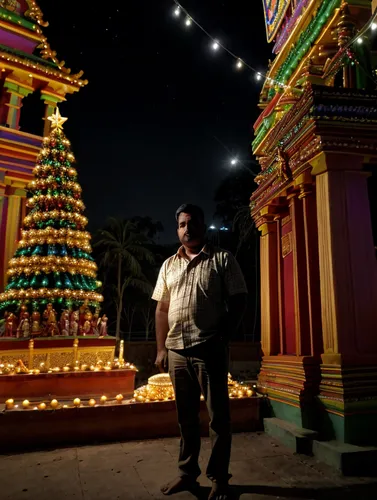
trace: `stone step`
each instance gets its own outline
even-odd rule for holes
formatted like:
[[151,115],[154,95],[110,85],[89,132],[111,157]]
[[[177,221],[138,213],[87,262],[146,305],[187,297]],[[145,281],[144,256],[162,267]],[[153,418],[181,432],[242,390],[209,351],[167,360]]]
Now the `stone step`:
[[266,418],[263,420],[265,432],[272,437],[280,440],[286,446],[292,449],[297,453],[312,455],[312,449],[313,441],[318,438],[318,433],[309,429],[301,428],[289,422],[276,418]]

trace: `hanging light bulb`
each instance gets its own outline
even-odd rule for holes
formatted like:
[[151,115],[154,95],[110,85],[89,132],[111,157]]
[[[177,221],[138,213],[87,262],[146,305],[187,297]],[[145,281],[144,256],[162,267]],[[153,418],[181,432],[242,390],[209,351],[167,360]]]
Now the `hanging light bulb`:
[[237,69],[242,69],[243,65],[243,63],[241,59],[239,59],[236,64]]
[[219,43],[216,41],[214,41],[212,45],[212,49],[215,51],[217,51],[220,47]]
[[181,10],[179,6],[177,6],[174,11],[174,15],[177,17],[179,17],[181,12]]
[[262,75],[259,73],[257,73],[256,76],[256,80],[258,80],[258,81],[262,79]]
[[358,39],[357,37],[357,42],[358,44],[362,44],[363,42],[363,40],[360,36]]
[[192,22],[192,21],[190,17],[187,17],[185,22],[186,26],[189,26],[187,27],[191,26]]
[[374,31],[377,29],[377,23],[373,22],[371,26],[371,30]]

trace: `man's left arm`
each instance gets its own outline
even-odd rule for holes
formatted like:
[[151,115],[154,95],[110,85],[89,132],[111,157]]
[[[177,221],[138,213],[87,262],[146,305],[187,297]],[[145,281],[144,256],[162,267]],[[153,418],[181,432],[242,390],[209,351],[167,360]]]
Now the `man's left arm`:
[[227,335],[229,339],[236,334],[242,323],[245,314],[247,303],[247,288],[243,274],[237,261],[232,254],[228,253],[226,257],[225,264],[224,280],[227,297],[226,297],[228,309],[228,330]]

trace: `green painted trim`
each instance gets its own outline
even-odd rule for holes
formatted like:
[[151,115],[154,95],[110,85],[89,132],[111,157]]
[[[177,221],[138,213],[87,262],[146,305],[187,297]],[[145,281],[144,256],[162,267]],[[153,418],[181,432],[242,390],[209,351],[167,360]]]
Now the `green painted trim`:
[[51,61],[46,60],[31,54],[8,47],[0,44],[0,51],[3,51],[10,54],[18,56],[43,65],[51,67],[55,69],[59,67],[56,64]]
[[0,8],[0,18],[7,21],[10,21],[15,24],[19,25],[32,31],[36,31],[37,29],[37,25],[33,23],[28,21],[22,17],[17,14],[13,13],[8,10],[1,7]]
[[43,100],[50,101],[54,103],[58,104],[64,101],[64,99],[63,97],[61,98],[47,94],[45,94],[42,92],[41,91],[40,99]]
[[12,82],[6,81],[5,81],[3,86],[11,91],[18,92],[18,85]]
[[[274,80],[284,84],[287,82],[301,61],[307,54],[316,40],[319,36],[323,28],[333,13],[335,9],[339,7],[341,0],[324,0],[306,29],[302,32],[297,42],[291,50],[275,76]],[[276,92],[273,87],[269,92],[269,100],[272,99]]]
[[33,89],[28,89],[24,88],[21,86],[19,86],[19,90],[18,90],[20,94],[24,97],[26,97],[30,94],[33,93]]
[[376,414],[368,414],[347,416],[344,418],[330,413],[324,412],[321,422],[322,426],[321,431],[321,435],[326,439],[335,439],[340,442],[358,445],[367,445],[369,446],[377,444],[377,435]]
[[8,89],[10,92],[14,92],[19,94],[24,97],[28,96],[29,94],[33,92],[33,91],[34,90],[25,88],[20,85],[13,82],[5,81],[4,83],[4,87]]
[[282,402],[269,399],[269,403],[271,407],[273,416],[291,423],[298,427],[317,431],[319,426],[318,419],[318,409],[315,401],[308,403],[302,403],[300,408]]

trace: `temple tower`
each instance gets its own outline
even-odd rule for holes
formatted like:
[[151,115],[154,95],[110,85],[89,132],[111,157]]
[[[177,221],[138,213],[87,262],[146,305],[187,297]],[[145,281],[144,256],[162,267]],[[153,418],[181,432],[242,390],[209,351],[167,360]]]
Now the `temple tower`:
[[0,0],[0,292],[4,290],[6,267],[16,248],[20,230],[21,222],[26,214],[26,196],[25,187],[32,178],[32,172],[42,141],[42,137],[30,134],[19,128],[23,99],[32,93],[38,92],[45,106],[44,116],[34,118],[44,120],[44,135],[48,135],[50,122],[46,119],[54,112],[56,105],[66,100],[66,95],[76,92],[88,82],[82,78],[82,72],[75,74],[57,59],[56,52],[52,50],[42,30],[47,24],[43,19],[43,14],[34,0]]
[[[376,4],[372,13],[370,0],[263,0],[268,42],[274,42],[273,51],[276,56],[270,65],[260,98],[261,114],[256,123],[253,150],[261,165],[261,173],[256,179],[258,187],[251,199],[252,215],[261,233],[261,317],[263,360],[258,385],[270,400],[271,416],[295,426],[316,431],[311,436],[352,445],[377,444],[377,265],[368,194],[368,178],[377,165],[377,111],[376,72],[370,57],[372,40],[377,37]],[[279,425],[275,419],[266,425]]]

